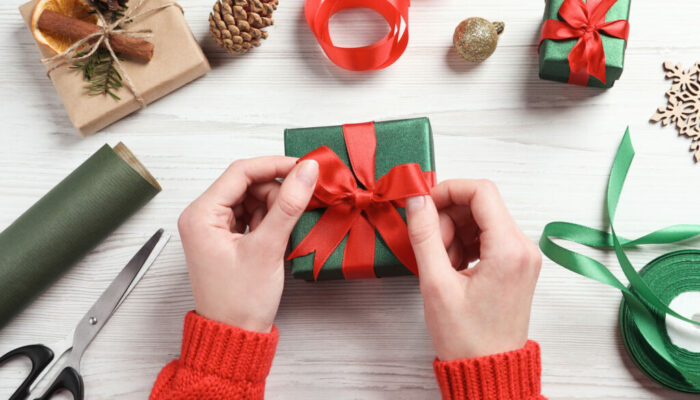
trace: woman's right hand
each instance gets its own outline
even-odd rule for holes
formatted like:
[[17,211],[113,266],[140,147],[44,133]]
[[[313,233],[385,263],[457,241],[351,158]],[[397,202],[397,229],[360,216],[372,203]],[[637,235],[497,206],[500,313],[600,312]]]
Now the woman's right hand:
[[[419,196],[407,199],[406,208],[409,234],[418,264],[421,291],[424,299],[425,319],[438,359],[446,361],[484,356],[518,349],[526,345],[532,297],[541,266],[541,255],[538,249],[523,233],[509,214],[495,185],[487,180],[452,180],[443,182],[433,188],[430,196]],[[469,263],[479,260],[473,267],[468,268]]]

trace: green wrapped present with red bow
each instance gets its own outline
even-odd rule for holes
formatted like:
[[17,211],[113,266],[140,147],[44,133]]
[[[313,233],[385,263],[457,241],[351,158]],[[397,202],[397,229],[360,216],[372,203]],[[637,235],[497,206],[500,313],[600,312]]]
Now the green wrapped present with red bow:
[[435,181],[433,147],[431,127],[427,118],[323,127],[290,129],[285,130],[285,155],[314,160],[319,163],[319,178],[311,201],[292,233],[290,241],[293,249],[289,256],[294,277],[309,280],[349,279],[383,277],[417,274],[416,260],[409,241],[404,209],[406,198],[419,195],[428,195]]
[[586,86],[606,88],[611,87],[622,74],[626,44],[629,31],[628,23],[630,0],[547,0],[545,10],[539,45],[539,69],[541,78]]

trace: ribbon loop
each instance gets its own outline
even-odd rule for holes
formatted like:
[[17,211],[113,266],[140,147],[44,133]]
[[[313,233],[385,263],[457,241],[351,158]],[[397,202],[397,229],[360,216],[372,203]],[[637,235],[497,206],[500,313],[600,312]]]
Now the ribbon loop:
[[[322,266],[344,237],[348,237],[343,258],[342,271],[346,279],[374,277],[374,262],[375,228],[379,233],[387,246],[410,272],[417,273],[416,261],[409,241],[406,223],[396,209],[408,197],[429,194],[434,181],[432,174],[424,173],[418,164],[412,163],[394,166],[386,175],[374,181],[376,138],[373,123],[343,125],[344,139],[355,175],[330,148],[322,146],[301,158],[298,162],[308,159],[315,159],[319,164],[319,176],[313,197],[307,209],[327,208],[325,212],[307,235],[290,254],[287,260],[314,252],[314,279],[318,279]],[[359,186],[355,176],[365,188]]]
[[539,44],[546,39],[563,40],[578,38],[577,42],[568,56],[570,70],[569,83],[586,86],[591,76],[595,77],[606,85],[605,54],[600,33],[604,33],[609,36],[627,40],[629,32],[629,22],[625,20],[605,21],[606,12],[615,4],[617,0],[589,0],[585,3],[581,0],[564,0],[558,12],[563,21],[548,19],[543,23]]
[[[325,53],[331,61],[342,68],[356,71],[375,70],[387,67],[394,63],[404,52],[408,44],[408,9],[410,5],[410,0],[306,0],[304,11],[307,24]],[[330,18],[336,13],[350,8],[367,8],[375,11],[383,17],[390,26],[390,30],[388,34],[377,42],[368,46],[349,48],[336,46],[330,38],[329,25]]]

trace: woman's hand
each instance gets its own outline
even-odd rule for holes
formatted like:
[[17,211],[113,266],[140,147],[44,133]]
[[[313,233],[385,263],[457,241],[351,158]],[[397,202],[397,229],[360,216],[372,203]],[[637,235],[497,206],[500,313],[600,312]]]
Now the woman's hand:
[[[494,184],[489,181],[455,180],[443,182],[434,187],[430,196],[408,198],[406,206],[409,234],[418,264],[421,290],[424,299],[425,317],[431,338],[439,359],[445,361],[476,357],[519,349],[527,343],[530,311],[533,294],[541,265],[540,251],[523,233],[509,214]],[[477,264],[467,269],[469,263],[478,260]]]
[[[296,158],[278,156],[235,161],[212,186],[184,210],[178,222],[179,229],[187,261],[197,314],[207,318],[250,331],[267,332],[271,330],[281,297],[284,280],[283,260],[290,233],[312,196],[318,175],[317,161],[305,161],[295,166]],[[285,178],[281,185],[275,178]]]

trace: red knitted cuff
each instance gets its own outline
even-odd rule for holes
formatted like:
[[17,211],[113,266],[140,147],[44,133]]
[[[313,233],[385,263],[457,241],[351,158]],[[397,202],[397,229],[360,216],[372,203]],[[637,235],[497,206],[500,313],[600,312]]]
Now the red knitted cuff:
[[528,341],[526,345],[520,349],[499,354],[469,359],[442,362],[436,358],[434,362],[434,369],[442,395],[443,400],[527,400],[542,399],[540,381],[541,370],[539,345],[533,341]]
[[260,382],[264,381],[270,370],[279,337],[279,333],[275,327],[270,333],[260,333],[248,331],[204,318],[192,310],[186,315],[180,360],[187,368],[209,375],[215,375],[228,380],[243,380],[253,382]]

